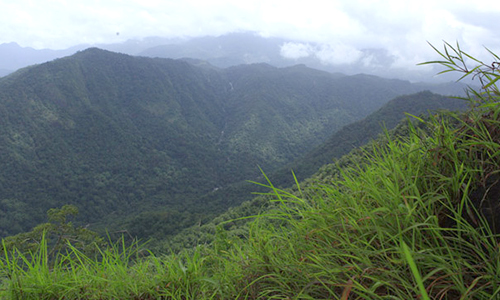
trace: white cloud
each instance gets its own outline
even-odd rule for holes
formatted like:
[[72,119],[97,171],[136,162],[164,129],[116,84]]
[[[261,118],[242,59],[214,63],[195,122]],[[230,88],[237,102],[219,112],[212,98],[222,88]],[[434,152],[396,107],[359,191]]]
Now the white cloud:
[[292,59],[296,59],[310,56],[313,52],[314,51],[311,45],[303,43],[301,43],[287,42],[282,45],[280,51],[281,56],[285,58]]
[[357,62],[362,57],[363,53],[359,50],[351,46],[339,43],[334,44],[325,44],[321,46],[319,50],[314,53],[323,63],[328,64],[351,64]]
[[500,8],[497,0],[472,1],[468,0],[422,0],[418,1],[384,0],[254,0],[241,1],[224,0],[15,0],[0,0],[0,42],[17,42],[23,46],[63,48],[82,43],[110,43],[148,36],[179,37],[186,36],[219,35],[230,32],[246,30],[258,32],[266,36],[277,36],[299,41],[295,43],[284,45],[281,50],[282,56],[294,59],[313,54],[325,63],[336,64],[360,63],[370,65],[376,61],[364,53],[365,49],[384,49],[391,58],[393,68],[414,68],[417,63],[437,58],[427,41],[441,47],[443,39],[453,43],[457,41],[473,54],[483,55],[485,45],[498,53],[500,49],[500,23],[498,19]]

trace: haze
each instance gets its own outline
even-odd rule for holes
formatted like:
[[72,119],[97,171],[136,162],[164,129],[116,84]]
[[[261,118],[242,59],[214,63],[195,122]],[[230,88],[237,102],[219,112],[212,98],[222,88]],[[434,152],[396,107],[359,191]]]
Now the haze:
[[99,0],[74,1],[60,0],[44,1],[22,0],[12,1],[0,0],[0,43],[15,42],[24,47],[62,49],[81,44],[116,43],[153,36],[169,38],[179,38],[207,36],[218,36],[232,32],[252,31],[263,37],[277,37],[291,41],[282,44],[281,55],[291,60],[311,56],[316,57],[326,64],[335,65],[358,64],[370,66],[376,58],[373,53],[382,53],[390,59],[386,67],[413,70],[426,70],[415,64],[428,60],[436,59],[436,55],[426,42],[441,46],[443,40],[460,43],[462,48],[475,55],[488,60],[484,46],[496,52],[500,49],[500,23],[498,19],[500,12],[500,1],[428,0],[420,1],[318,0],[302,1],[260,0],[245,1],[211,0],[162,1],[158,0]]

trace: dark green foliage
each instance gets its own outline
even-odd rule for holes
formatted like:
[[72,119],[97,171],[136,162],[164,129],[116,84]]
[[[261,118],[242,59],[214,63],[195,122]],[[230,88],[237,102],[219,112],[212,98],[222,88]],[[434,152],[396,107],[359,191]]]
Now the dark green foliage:
[[78,209],[72,205],[66,205],[57,209],[54,208],[47,211],[48,222],[44,223],[38,225],[30,231],[7,237],[2,242],[0,251],[17,251],[21,253],[30,253],[37,250],[40,246],[43,240],[49,248],[47,254],[49,259],[53,260],[58,253],[63,253],[68,250],[69,243],[74,247],[87,255],[96,255],[98,252],[98,248],[106,245],[103,239],[95,232],[83,227],[76,227],[69,219],[78,215]]
[[[143,250],[137,242],[127,247],[124,240],[105,249],[99,248],[100,257],[88,256],[69,244],[67,253],[58,252],[53,265],[48,264],[48,249],[46,240],[42,238],[38,247],[28,255],[15,251],[4,251],[0,255],[0,297],[10,299],[317,299],[496,299],[500,292],[500,254],[498,250],[500,236],[495,230],[497,197],[489,193],[498,191],[497,182],[500,167],[499,94],[496,82],[500,76],[497,61],[490,72],[476,66],[468,75],[479,69],[479,76],[487,75],[482,90],[469,95],[470,109],[464,113],[441,112],[404,123],[368,145],[342,158],[335,164],[324,166],[316,175],[300,184],[294,176],[296,187],[286,190],[278,188],[265,176],[268,193],[229,211],[214,222],[191,229],[183,242],[195,248],[159,256]],[[66,206],[59,210],[52,210],[48,213],[56,224],[67,225],[67,216],[75,213],[74,207]],[[454,66],[464,52],[447,45],[445,66]],[[262,209],[253,222],[246,222],[246,216]],[[177,217],[177,213],[158,213],[158,218]],[[199,245],[202,237],[209,237],[210,245]],[[458,56],[448,57],[449,46]],[[205,235],[196,235],[197,229]]]
[[447,97],[429,92],[430,91],[424,91],[415,94],[400,96],[390,101],[381,108],[363,119],[343,127],[332,135],[323,143],[312,150],[302,157],[271,175],[272,178],[276,178],[275,184],[279,186],[288,186],[293,184],[293,179],[288,175],[292,169],[299,179],[304,179],[309,177],[317,171],[321,166],[331,163],[342,156],[374,139],[383,132],[384,129],[391,129],[403,120],[408,114],[418,116],[422,114],[426,115],[429,111],[448,110],[464,110],[467,106],[467,102],[463,100]]
[[[17,253],[6,252],[0,258],[0,295],[13,299],[49,299],[65,297],[71,299],[114,299],[118,298],[161,299],[372,299],[455,299],[460,298],[493,299],[499,290],[499,272],[498,235],[492,235],[490,227],[479,214],[474,215],[480,226],[461,215],[470,205],[468,197],[454,198],[478,183],[470,180],[482,174],[482,160],[474,156],[468,158],[469,136],[460,134],[453,119],[439,116],[420,123],[422,129],[411,124],[404,128],[409,135],[394,137],[390,135],[344,158],[329,171],[321,169],[330,176],[319,175],[290,191],[277,189],[269,182],[271,205],[245,228],[223,227],[240,220],[233,220],[204,230],[213,236],[211,245],[200,245],[177,254],[140,256],[145,252],[135,244],[128,248],[122,243],[101,251],[101,257],[97,260],[71,248],[67,256],[59,254],[55,267],[51,268],[44,263],[48,252],[44,241],[29,259]],[[456,223],[446,227],[440,224],[443,209]],[[486,140],[473,139],[473,143],[483,148],[493,144]],[[467,118],[457,114],[458,124],[467,125]],[[435,149],[448,157],[435,155]],[[194,234],[184,239],[198,238]],[[253,210],[248,202],[245,209]]]
[[[222,70],[206,65],[194,65],[185,61],[135,57],[94,49],[89,49],[66,58],[23,69],[0,80],[0,237],[28,230],[43,221],[43,216],[48,209],[68,204],[76,205],[81,213],[76,219],[96,229],[125,230],[138,235],[154,233],[156,225],[163,224],[164,228],[155,230],[163,234],[173,234],[183,226],[207,222],[214,215],[251,198],[251,189],[232,186],[248,179],[258,180],[260,166],[269,173],[299,157],[320,143],[342,126],[363,117],[393,97],[417,89],[408,82],[361,75],[351,77],[335,75],[299,66],[281,69],[262,64],[234,67]],[[149,219],[154,226],[146,230],[139,220]]]
[[[382,140],[386,137],[380,135],[384,129],[390,129],[395,127],[393,136],[403,136],[408,134],[408,128],[405,113],[418,115],[430,111],[434,111],[442,109],[464,109],[467,103],[462,100],[450,98],[424,91],[416,94],[398,97],[390,101],[377,111],[360,121],[345,126],[330,137],[327,141],[292,164],[268,175],[273,179],[273,184],[286,187],[295,184],[290,169],[301,179],[311,176],[316,172],[315,181],[323,175],[331,179],[332,169],[337,167],[328,164],[352,150],[378,138]],[[156,225],[152,227],[150,236],[155,238],[158,243],[155,242],[149,245],[155,250],[168,248],[177,250],[212,241],[215,233],[214,229],[225,221],[259,214],[266,202],[265,198],[261,197],[251,200],[255,193],[268,191],[267,189],[249,182],[235,184],[227,188],[210,193],[202,197],[201,203],[209,203],[217,207],[226,207],[228,199],[236,199],[247,201],[242,205],[231,209],[213,220],[202,216],[196,217],[197,225],[172,237],[166,237],[163,228],[177,225],[170,225],[172,218],[163,218],[161,222],[155,222]],[[343,158],[335,163],[345,166],[352,163],[351,160],[363,155],[358,148],[349,158]],[[234,228],[238,231],[245,230],[238,227],[251,219],[224,223],[224,229]],[[146,214],[141,218],[157,219],[155,214]],[[185,212],[184,220],[188,218],[189,213]],[[138,227],[140,222],[134,221],[133,223]],[[317,172],[322,165],[323,171]],[[259,182],[263,182],[264,178],[259,178]],[[156,246],[160,243],[164,246]]]

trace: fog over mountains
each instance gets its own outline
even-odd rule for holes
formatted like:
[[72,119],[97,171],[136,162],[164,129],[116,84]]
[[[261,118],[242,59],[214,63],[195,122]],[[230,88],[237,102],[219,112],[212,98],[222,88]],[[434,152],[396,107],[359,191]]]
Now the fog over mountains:
[[[232,33],[216,37],[212,36],[193,38],[179,38],[171,39],[156,37],[151,37],[138,40],[129,40],[123,43],[91,45],[79,45],[63,50],[59,50],[24,48],[14,43],[0,44],[0,76],[26,66],[44,62],[72,54],[80,50],[93,46],[112,51],[133,55],[168,58],[193,58],[206,61],[215,66],[224,67],[255,63],[267,63],[274,66],[280,67],[304,64],[309,67],[334,73],[343,73],[350,75],[361,73],[375,75],[387,78],[398,78],[414,81],[430,81],[435,80],[432,76],[438,71],[423,68],[410,70],[400,67],[394,66],[395,60],[385,49],[364,49],[355,51],[339,48],[334,49],[322,44],[308,43],[280,38],[266,38],[251,32]],[[439,77],[440,81],[447,80],[446,77]]]

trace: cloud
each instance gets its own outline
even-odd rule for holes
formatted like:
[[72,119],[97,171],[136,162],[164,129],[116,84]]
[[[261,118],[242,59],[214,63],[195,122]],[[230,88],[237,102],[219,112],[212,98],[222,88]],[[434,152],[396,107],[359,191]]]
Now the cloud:
[[288,59],[297,59],[310,56],[313,52],[314,50],[312,46],[304,43],[286,42],[281,46],[280,51],[281,56]]
[[287,59],[298,59],[312,56],[316,58],[324,64],[330,64],[334,65],[341,64],[351,64],[360,60],[363,55],[363,52],[353,47],[341,43],[329,44],[322,44],[312,45],[308,43],[292,42],[286,42],[281,47],[280,52],[281,56]]
[[[500,10],[497,0],[484,0],[477,2],[466,0],[429,0],[411,1],[389,0],[259,0],[244,1],[220,0],[52,0],[37,1],[29,0],[0,1],[0,42],[17,42],[21,45],[42,48],[46,47],[59,49],[82,43],[114,43],[147,36],[178,37],[211,35],[215,36],[236,31],[253,31],[269,37],[282,37],[296,42],[284,44],[281,48],[281,56],[291,59],[309,57],[318,59],[327,64],[344,64],[376,66],[382,61],[394,68],[418,69],[415,64],[437,58],[434,52],[426,42],[441,46],[443,40],[453,43],[457,41],[473,55],[484,55],[485,59],[490,59],[484,50],[484,45],[496,52],[500,52],[500,24],[497,20]],[[381,58],[366,49],[377,49],[386,53]]]
[[362,56],[362,52],[359,50],[351,46],[339,43],[334,44],[323,44],[320,48],[315,54],[321,61],[327,64],[351,64],[357,62]]

